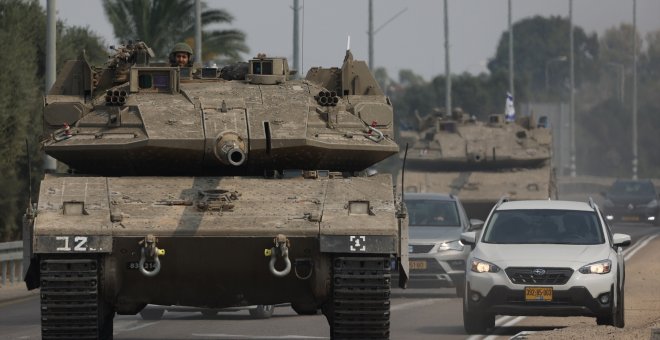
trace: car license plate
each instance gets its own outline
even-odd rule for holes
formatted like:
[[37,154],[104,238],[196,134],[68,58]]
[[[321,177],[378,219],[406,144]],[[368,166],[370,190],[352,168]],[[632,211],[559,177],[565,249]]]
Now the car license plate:
[[410,260],[409,263],[409,268],[412,270],[422,270],[427,269],[427,262],[424,260]]
[[553,287],[525,287],[525,301],[552,301],[553,293]]
[[630,221],[635,222],[639,221],[639,216],[623,216],[622,219],[622,221]]

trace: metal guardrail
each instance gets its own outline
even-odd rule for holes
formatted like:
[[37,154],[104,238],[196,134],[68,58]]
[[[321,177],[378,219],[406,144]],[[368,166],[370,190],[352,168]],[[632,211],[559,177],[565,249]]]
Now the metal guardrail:
[[16,241],[12,242],[8,242],[0,243],[0,272],[1,276],[0,287],[6,286],[8,281],[11,284],[22,282],[23,264],[23,241]]

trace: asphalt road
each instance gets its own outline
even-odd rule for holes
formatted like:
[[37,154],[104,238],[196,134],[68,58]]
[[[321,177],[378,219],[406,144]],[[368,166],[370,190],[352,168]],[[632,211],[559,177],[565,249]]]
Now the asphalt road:
[[[161,321],[146,321],[137,316],[115,316],[115,339],[159,339],[168,340],[191,339],[328,339],[329,328],[324,316],[298,316],[290,307],[278,307],[271,319],[261,320],[252,320],[247,311],[231,312],[222,312],[214,317],[204,317],[199,313],[167,312]],[[394,290],[391,302],[391,338],[416,340],[429,339],[465,339],[470,337],[463,331],[461,300],[455,296],[453,288],[440,288],[438,289],[422,289]],[[0,306],[0,340],[9,339],[40,339],[39,306],[38,296],[33,298]],[[535,331],[555,328],[546,326],[521,326],[516,323],[517,317],[498,317],[496,330],[491,335],[474,336],[470,339],[494,338],[498,335],[508,338],[522,331]],[[614,232],[629,233],[632,237],[634,243],[650,235],[660,232],[660,228],[643,225],[615,225]]]

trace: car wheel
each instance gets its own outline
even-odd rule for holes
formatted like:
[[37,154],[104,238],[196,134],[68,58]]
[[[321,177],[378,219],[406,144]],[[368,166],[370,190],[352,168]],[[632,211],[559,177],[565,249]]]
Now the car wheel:
[[465,280],[463,279],[458,279],[455,281],[456,293],[457,297],[458,297],[462,298],[465,293]]
[[613,323],[611,324],[615,327],[620,328],[624,328],[625,324],[625,318],[624,295],[623,290],[624,289],[620,290],[617,289],[618,294],[617,295],[617,304],[616,311],[613,318]]
[[160,320],[163,316],[165,311],[164,309],[156,308],[144,308],[140,313],[141,317],[145,320]]
[[274,311],[274,306],[272,305],[258,305],[257,308],[249,310],[250,316],[254,319],[266,319],[271,317]]
[[308,304],[302,303],[303,304],[295,303],[291,303],[291,306],[294,311],[299,315],[315,315],[319,314],[319,310],[316,305],[312,304]]
[[464,327],[465,331],[469,334],[482,334],[486,332],[488,328],[494,327],[495,321],[495,317],[494,315],[476,312],[470,311],[465,307],[465,303],[463,303],[463,319]]

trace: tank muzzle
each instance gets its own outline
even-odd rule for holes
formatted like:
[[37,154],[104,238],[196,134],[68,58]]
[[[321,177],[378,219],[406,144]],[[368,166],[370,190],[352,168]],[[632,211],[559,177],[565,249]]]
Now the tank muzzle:
[[247,159],[247,155],[244,141],[238,134],[231,132],[227,132],[222,134],[217,138],[214,150],[214,154],[218,160],[224,164],[234,166],[241,166]]

